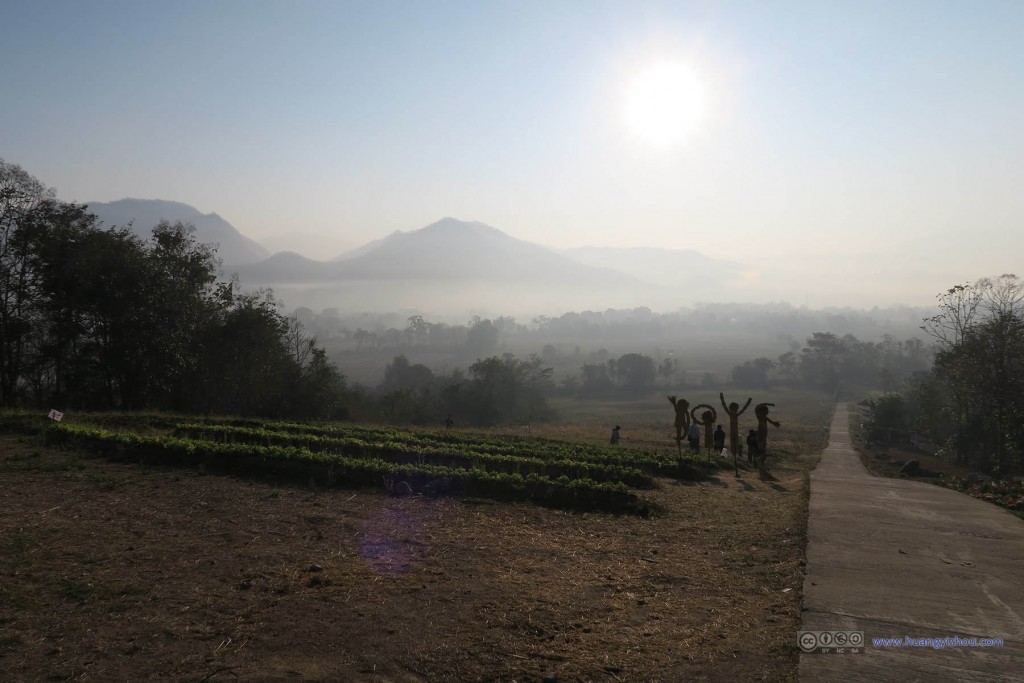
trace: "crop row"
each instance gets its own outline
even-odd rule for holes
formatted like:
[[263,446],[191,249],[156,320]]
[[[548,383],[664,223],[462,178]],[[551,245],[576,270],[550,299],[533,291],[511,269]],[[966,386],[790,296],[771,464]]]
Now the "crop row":
[[699,478],[705,465],[698,460],[687,456],[680,458],[672,451],[662,452],[567,443],[551,440],[485,436],[451,432],[415,432],[379,427],[371,427],[343,424],[318,425],[277,422],[264,422],[261,426],[265,431],[333,438],[354,438],[374,442],[383,441],[406,444],[408,448],[433,446],[441,448],[457,448],[483,454],[516,456],[561,462],[565,461],[598,463],[613,466],[637,468],[650,475],[675,477],[687,479]]
[[596,481],[591,478],[550,477],[537,473],[498,472],[482,469],[393,462],[373,457],[355,458],[297,447],[238,443],[221,443],[205,440],[109,431],[93,427],[54,423],[46,431],[47,440],[52,444],[69,447],[116,459],[139,460],[150,464],[202,466],[211,471],[258,475],[328,486],[358,487],[379,486],[384,479],[407,482],[413,490],[444,488],[455,494],[510,500],[527,500],[554,507],[642,513],[648,509],[622,482]]
[[388,461],[403,464],[427,464],[439,466],[525,474],[534,473],[554,478],[564,475],[574,479],[588,478],[597,481],[619,481],[633,488],[653,488],[654,484],[651,478],[636,467],[562,459],[544,459],[522,455],[497,454],[454,445],[439,446],[424,442],[381,440],[368,440],[354,437],[336,438],[311,434],[288,434],[266,430],[223,425],[181,424],[174,432],[176,436],[230,443],[257,444],[305,448],[315,452],[336,453],[355,458],[378,457]]
[[[649,485],[628,472],[636,470],[647,476],[663,476],[685,479],[701,478],[708,465],[690,456],[679,458],[673,449],[658,451],[568,443],[554,440],[511,436],[493,436],[450,431],[412,431],[389,427],[356,425],[343,423],[325,423],[305,424],[247,418],[215,417],[186,417],[163,414],[128,413],[80,413],[71,417],[72,421],[117,430],[167,432],[186,425],[200,424],[207,426],[227,427],[296,435],[298,444],[311,446],[311,438],[358,440],[371,444],[388,444],[395,451],[426,452],[442,450],[486,456],[503,456],[549,462],[564,467],[565,463],[588,463],[609,468],[607,475],[593,474],[587,476],[616,477],[614,468],[621,468],[621,478],[629,479],[631,485],[642,487]],[[0,415],[0,429],[6,427],[20,431],[36,431],[44,428],[48,421],[43,416],[5,412]],[[514,461],[510,460],[499,469],[515,471]]]

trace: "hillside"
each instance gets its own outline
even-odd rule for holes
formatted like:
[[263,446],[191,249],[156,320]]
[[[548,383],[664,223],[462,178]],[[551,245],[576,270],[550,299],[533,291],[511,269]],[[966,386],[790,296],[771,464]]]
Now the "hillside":
[[173,223],[179,221],[193,225],[196,230],[196,238],[201,243],[218,245],[218,255],[226,266],[256,262],[270,257],[270,252],[253,240],[245,236],[229,222],[215,213],[204,214],[194,207],[180,202],[152,199],[135,199],[127,198],[112,202],[87,202],[89,211],[97,215],[106,227],[127,226],[130,222],[133,231],[144,239],[149,239],[153,228],[163,219]]
[[551,283],[637,285],[640,280],[610,269],[579,263],[542,246],[512,237],[502,231],[478,222],[467,222],[446,218],[418,230],[394,233],[363,253],[338,261],[340,275],[347,278],[415,279],[420,278],[446,280],[472,279],[507,280],[536,283]]
[[559,312],[572,308],[604,308],[638,305],[665,297],[666,291],[623,272],[579,262],[545,247],[516,238],[485,224],[446,218],[417,230],[394,233],[327,262],[314,261],[295,254],[278,254],[266,260],[234,269],[245,287],[270,286],[288,306],[329,307],[364,310],[412,310],[446,314],[473,311],[494,311],[519,314]]

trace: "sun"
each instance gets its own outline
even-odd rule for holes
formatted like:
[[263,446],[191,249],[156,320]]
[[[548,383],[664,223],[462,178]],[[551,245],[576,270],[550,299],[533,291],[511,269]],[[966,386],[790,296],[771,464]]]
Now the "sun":
[[660,62],[650,65],[637,74],[630,84],[625,98],[624,115],[625,124],[631,134],[644,143],[661,147],[674,145],[685,141],[697,130],[707,115],[708,99],[705,85],[689,65],[681,62]]

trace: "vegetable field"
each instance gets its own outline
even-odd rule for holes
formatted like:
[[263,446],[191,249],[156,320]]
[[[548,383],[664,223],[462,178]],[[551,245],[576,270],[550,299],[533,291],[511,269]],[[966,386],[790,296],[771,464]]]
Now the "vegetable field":
[[135,461],[153,465],[195,467],[205,471],[270,478],[322,487],[387,488],[397,495],[423,494],[528,501],[551,507],[648,515],[655,511],[642,493],[657,486],[657,478],[701,479],[712,465],[690,456],[679,457],[674,449],[637,449],[570,443],[546,439],[469,434],[451,431],[410,431],[391,428],[331,423],[307,424],[254,420],[174,418],[162,415],[105,414],[77,416],[74,422],[46,423],[36,416],[9,414],[3,418],[6,427],[26,431],[42,430],[49,444],[123,461]]

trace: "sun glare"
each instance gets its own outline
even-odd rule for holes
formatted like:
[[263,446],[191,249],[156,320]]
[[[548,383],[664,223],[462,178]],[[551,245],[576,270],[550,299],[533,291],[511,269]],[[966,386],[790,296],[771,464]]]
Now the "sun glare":
[[663,62],[649,66],[638,74],[632,82],[626,96],[624,115],[626,126],[633,135],[645,143],[656,146],[669,146],[685,141],[699,126],[706,116],[707,104],[706,87],[688,65],[675,62]]

